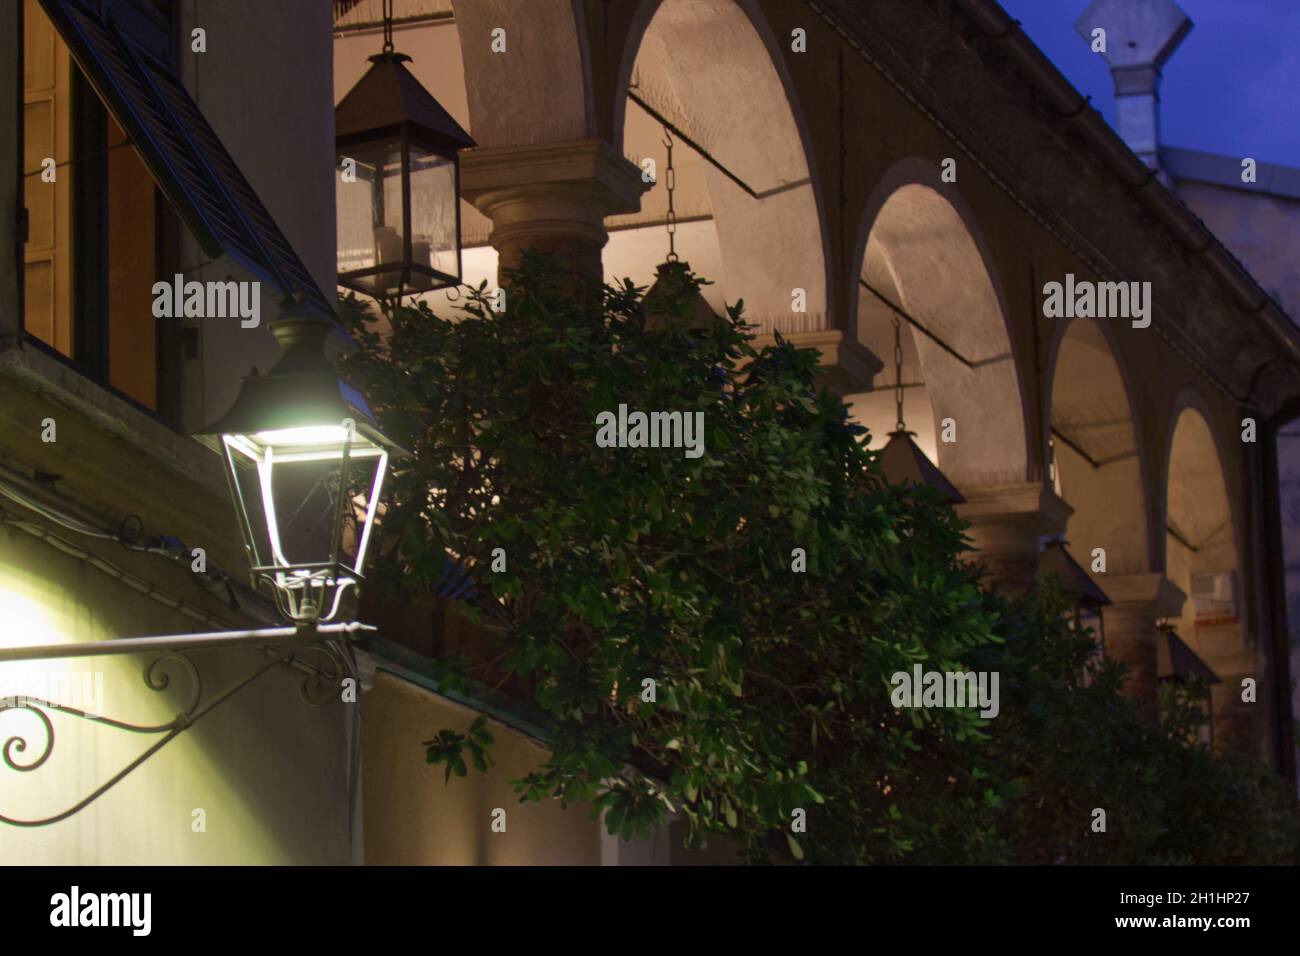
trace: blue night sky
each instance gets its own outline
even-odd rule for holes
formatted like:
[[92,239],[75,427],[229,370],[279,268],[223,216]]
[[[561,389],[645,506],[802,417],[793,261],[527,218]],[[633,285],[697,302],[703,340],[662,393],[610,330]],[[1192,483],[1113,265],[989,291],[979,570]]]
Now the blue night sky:
[[[1195,25],[1164,66],[1161,90],[1161,139],[1163,144],[1300,167],[1300,12],[1300,0],[1176,0]],[[1072,25],[1091,0],[1000,0],[1002,6],[1082,94],[1087,94],[1108,121],[1114,124],[1113,85],[1104,59],[1091,51]]]

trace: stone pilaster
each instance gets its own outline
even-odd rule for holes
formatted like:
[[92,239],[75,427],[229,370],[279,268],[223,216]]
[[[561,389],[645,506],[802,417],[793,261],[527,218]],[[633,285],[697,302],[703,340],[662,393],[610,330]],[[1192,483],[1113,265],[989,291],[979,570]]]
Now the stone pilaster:
[[1038,481],[1021,484],[968,490],[960,488],[967,501],[955,506],[958,515],[972,524],[968,534],[977,553],[974,560],[987,570],[989,584],[994,590],[1004,592],[1028,590],[1034,586],[1040,552],[1039,541],[1041,536],[1063,533],[1072,509],[1047,486]]
[[1129,673],[1125,688],[1127,693],[1141,702],[1150,714],[1154,714],[1156,700],[1158,623],[1161,619],[1178,616],[1187,596],[1161,573],[1119,575],[1101,574],[1096,580],[1113,603],[1102,610],[1105,636],[1105,650],[1108,658],[1128,664]]
[[493,222],[490,242],[500,255],[500,270],[518,265],[524,249],[530,247],[561,257],[575,274],[599,280],[603,275],[600,252],[609,239],[603,223],[606,216],[639,211],[641,194],[651,185],[642,181],[640,169],[601,139],[535,145],[474,148],[461,154],[461,194]]
[[[1214,747],[1217,752],[1234,751],[1268,759],[1266,743],[1269,737],[1264,720],[1272,697],[1268,670],[1265,662],[1258,659],[1254,652],[1248,650],[1229,656],[1210,655],[1214,658],[1206,661],[1222,682],[1211,686],[1211,695]],[[1255,702],[1242,701],[1243,682],[1247,677],[1255,680]]]

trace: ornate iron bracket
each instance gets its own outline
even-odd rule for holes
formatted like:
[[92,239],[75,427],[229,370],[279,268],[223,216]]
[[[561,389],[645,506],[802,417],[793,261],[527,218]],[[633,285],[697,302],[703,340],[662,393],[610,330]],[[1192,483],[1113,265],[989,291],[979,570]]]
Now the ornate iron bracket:
[[[9,770],[21,773],[35,772],[47,762],[54,750],[55,733],[50,710],[123,731],[161,737],[101,786],[66,810],[44,819],[23,820],[0,814],[0,823],[23,827],[43,827],[67,819],[95,801],[213,709],[282,663],[308,670],[301,687],[302,699],[315,707],[323,704],[345,676],[357,676],[347,637],[369,626],[354,623],[111,640],[100,642],[0,649],[0,662],[153,652],[143,671],[144,684],[151,690],[162,693],[171,685],[170,664],[181,668],[193,687],[186,706],[170,722],[154,725],[133,724],[41,698],[20,696],[0,698],[0,719],[12,712],[25,711],[38,717],[45,740],[38,752],[24,760],[30,746],[26,736],[9,736],[0,747],[0,759]],[[199,670],[184,652],[240,644],[262,645],[272,651],[273,657],[205,703]],[[325,667],[307,665],[306,655],[316,655],[324,659]],[[345,640],[329,639],[337,633]]]

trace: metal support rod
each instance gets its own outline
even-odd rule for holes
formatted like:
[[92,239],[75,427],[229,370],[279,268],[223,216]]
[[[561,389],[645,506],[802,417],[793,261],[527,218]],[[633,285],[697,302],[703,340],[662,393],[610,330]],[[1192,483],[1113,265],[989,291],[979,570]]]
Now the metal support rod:
[[984,360],[980,362],[974,362],[964,356],[942,339],[932,332],[900,306],[883,293],[870,284],[866,279],[859,277],[859,284],[873,295],[896,315],[900,316],[915,328],[966,367],[972,369],[1001,359],[1001,356],[991,360]]
[[1053,436],[1058,439],[1066,446],[1082,457],[1093,469],[1099,469],[1102,465],[1096,460],[1079,444],[1069,436],[1059,430],[1055,427],[1051,427],[1050,431]]
[[351,635],[361,631],[375,631],[375,627],[356,622],[297,627],[291,626],[235,631],[208,632],[185,635],[167,635],[65,644],[31,645],[0,649],[0,663],[18,661],[154,652],[179,651],[249,644],[284,643],[295,641],[310,641],[335,635]]
[[762,198],[756,191],[734,173],[723,165],[698,143],[666,117],[637,94],[629,90],[627,95],[629,99],[640,107],[652,118],[671,131],[706,161],[734,183],[754,200]]

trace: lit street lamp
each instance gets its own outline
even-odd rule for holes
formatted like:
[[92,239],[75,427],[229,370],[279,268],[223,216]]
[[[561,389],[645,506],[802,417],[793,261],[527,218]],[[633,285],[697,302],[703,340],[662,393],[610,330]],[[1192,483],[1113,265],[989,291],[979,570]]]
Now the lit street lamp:
[[363,396],[338,376],[323,352],[334,321],[304,305],[295,305],[270,325],[284,353],[267,375],[248,375],[232,408],[202,433],[221,436],[227,460],[227,474],[255,583],[269,583],[282,615],[299,624],[333,620],[347,591],[360,581],[387,465],[394,446],[380,431]]

